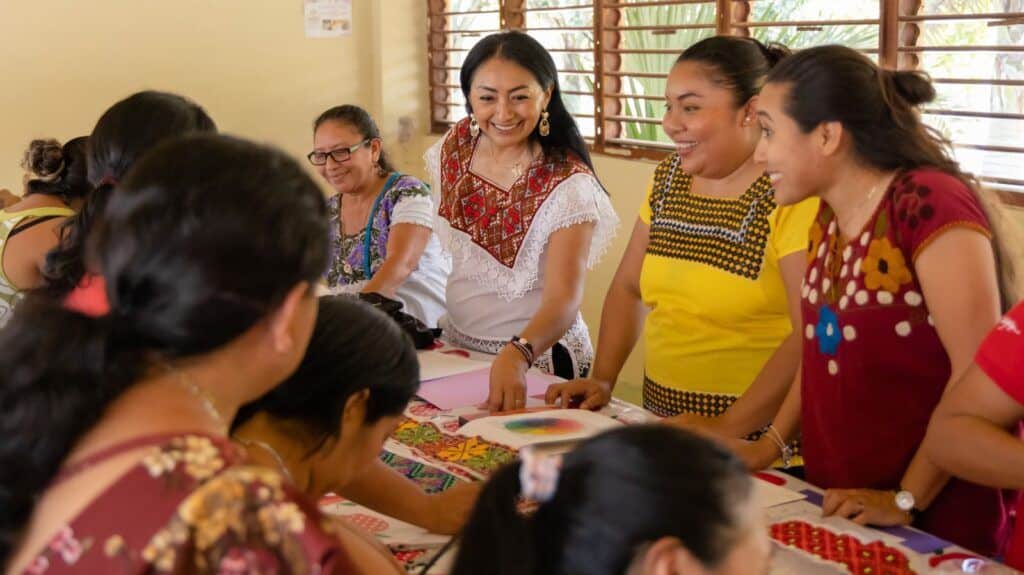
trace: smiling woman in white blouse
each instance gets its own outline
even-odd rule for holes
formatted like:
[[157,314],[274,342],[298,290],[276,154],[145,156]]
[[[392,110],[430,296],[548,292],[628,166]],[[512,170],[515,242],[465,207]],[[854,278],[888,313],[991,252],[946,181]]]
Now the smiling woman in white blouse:
[[425,154],[439,211],[435,231],[453,261],[446,292],[447,315],[440,321],[446,338],[456,345],[497,355],[491,369],[488,405],[493,409],[515,409],[525,406],[525,376],[531,365],[569,379],[586,374],[593,359],[592,343],[579,311],[586,269],[597,263],[614,234],[619,222],[606,192],[595,177],[587,149],[575,122],[562,103],[554,60],[540,44],[524,33],[510,32],[486,36],[468,53],[461,71],[461,84],[470,117],[459,122]]

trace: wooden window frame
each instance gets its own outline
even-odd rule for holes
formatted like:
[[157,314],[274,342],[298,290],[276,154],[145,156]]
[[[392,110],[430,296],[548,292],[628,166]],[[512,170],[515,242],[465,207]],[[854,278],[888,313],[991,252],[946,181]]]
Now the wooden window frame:
[[[750,2],[738,0],[643,0],[628,2],[617,0],[579,0],[579,5],[593,5],[594,65],[594,113],[582,115],[595,119],[595,134],[588,141],[594,153],[620,157],[660,160],[672,152],[668,146],[651,142],[618,140],[621,121],[639,121],[621,116],[621,77],[637,74],[619,73],[617,8],[716,3],[714,28],[717,35],[746,35],[758,24],[745,22]],[[918,15],[923,0],[879,0],[879,18],[869,20],[804,21],[764,24],[774,26],[796,24],[805,26],[837,24],[877,24],[879,28],[878,62],[883,67],[891,69],[915,69],[918,64],[917,54],[929,50],[915,45],[922,22],[996,19],[1004,14]],[[460,88],[447,82],[448,54],[454,50],[445,45],[449,34],[445,27],[447,16],[464,13],[446,12],[446,0],[428,0],[428,60],[431,131],[438,134],[446,132],[452,122],[439,117],[435,112],[449,101],[449,91]],[[566,9],[573,6],[550,8],[527,8],[527,0],[498,0],[499,29],[529,31],[525,26],[527,12]],[[1024,120],[1024,114],[1003,114],[924,108],[925,113],[961,117],[982,117]],[[932,78],[936,83],[967,85],[974,84],[1024,86],[1024,80],[1005,80]],[[960,143],[959,147],[1020,154],[1024,161],[1024,148]],[[1000,196],[1009,203],[1024,207],[1024,193],[1000,191]],[[1024,181],[982,177],[986,181],[1024,187]],[[1005,18],[1007,24],[1024,22],[1024,13],[1009,13]],[[663,26],[667,30],[691,27],[710,28],[707,24],[691,25]],[[983,50],[987,47],[961,47],[970,51]],[[1010,47],[1007,51],[1024,51],[1024,47]],[[474,31],[483,35],[492,30]],[[654,51],[636,51],[640,53],[658,53]],[[495,13],[494,9],[479,13]],[[944,51],[956,51],[955,46]],[[648,124],[654,120],[639,120]]]

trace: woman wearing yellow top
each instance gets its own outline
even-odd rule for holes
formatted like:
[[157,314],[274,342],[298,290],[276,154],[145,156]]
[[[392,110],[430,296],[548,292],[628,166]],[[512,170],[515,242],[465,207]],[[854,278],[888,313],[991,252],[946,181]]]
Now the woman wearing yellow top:
[[781,403],[796,373],[800,358],[800,342],[792,327],[800,325],[799,293],[809,229],[818,205],[812,202],[778,209],[771,184],[752,156],[761,135],[755,118],[757,94],[771,66],[789,53],[782,47],[768,47],[748,38],[715,37],[699,42],[682,53],[667,78],[664,131],[676,143],[676,152],[659,164],[629,244],[605,299],[596,359],[590,378],[550,387],[547,400],[568,405],[570,397],[584,395],[582,407],[595,409],[608,402],[621,368],[643,329],[646,347],[643,407],[682,423],[720,415],[750,387],[750,399],[715,422],[716,427],[745,435],[756,430],[756,421]]
[[5,325],[13,308],[25,291],[42,286],[46,254],[57,245],[60,239],[60,227],[78,208],[92,189],[86,175],[86,153],[87,137],[79,137],[69,141],[62,146],[57,140],[49,139],[32,140],[21,165],[26,171],[25,196],[7,204],[0,200],[0,326]]

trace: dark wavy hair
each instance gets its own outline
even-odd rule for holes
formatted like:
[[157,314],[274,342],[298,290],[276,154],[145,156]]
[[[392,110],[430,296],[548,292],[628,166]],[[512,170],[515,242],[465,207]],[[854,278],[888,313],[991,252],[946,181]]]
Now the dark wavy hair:
[[494,58],[500,58],[514,63],[529,71],[544,90],[551,89],[551,98],[548,105],[550,132],[548,136],[541,138],[536,126],[530,135],[531,139],[539,141],[545,153],[557,152],[563,154],[570,152],[576,155],[593,171],[593,164],[586,144],[573,117],[566,108],[562,98],[556,65],[549,52],[536,40],[527,34],[515,31],[490,34],[475,44],[464,59],[460,73],[460,85],[465,98],[467,113],[472,114],[470,95],[472,81],[477,69],[484,63]]
[[328,227],[326,203],[318,187],[301,166],[282,151],[222,136],[199,135],[163,143],[136,163],[114,193],[87,247],[105,281],[111,312],[97,319],[69,310],[42,294],[32,294],[14,310],[0,340],[0,473],[0,566],[10,558],[35,504],[76,442],[103,417],[106,407],[140,378],[152,362],[205,354],[237,338],[274,311],[290,291],[301,282],[315,283],[326,268]]
[[[316,118],[313,125],[314,133],[324,123],[330,121],[340,122],[353,128],[365,139],[382,139],[379,129],[372,117],[365,109],[355,105],[342,105],[333,107],[325,111]],[[377,164],[380,171],[386,173],[397,171],[390,160],[390,155],[385,152],[383,142]]]
[[410,339],[391,318],[370,305],[350,296],[326,296],[319,299],[319,311],[312,337],[303,360],[295,373],[282,383],[260,398],[241,407],[232,425],[233,431],[262,411],[276,419],[289,421],[303,428],[311,440],[307,454],[311,455],[322,447],[338,438],[345,406],[351,396],[363,390],[369,391],[365,422],[372,423],[383,417],[401,414],[419,387],[419,366],[415,350]]
[[806,134],[825,122],[839,122],[851,137],[855,154],[861,162],[881,170],[907,170],[924,167],[935,168],[960,180],[976,194],[994,231],[993,244],[999,275],[1002,306],[1005,312],[1023,295],[1018,272],[1020,263],[1017,255],[1021,241],[1019,231],[991,192],[982,188],[976,178],[964,172],[952,155],[952,145],[938,131],[922,122],[919,107],[935,99],[936,93],[928,75],[919,71],[896,71],[883,69],[858,51],[840,45],[827,45],[803,50],[785,59],[769,73],[767,82],[789,86],[786,112]]
[[779,43],[763,44],[756,39],[731,36],[714,36],[696,43],[689,47],[678,57],[677,62],[696,62],[705,66],[711,73],[711,80],[732,90],[737,106],[742,106],[759,93],[770,70],[783,59],[791,54],[789,49]]
[[84,256],[86,239],[97,218],[101,215],[114,187],[138,158],[164,140],[194,132],[216,132],[216,127],[213,121],[200,106],[181,96],[164,92],[144,91],[133,95],[115,104],[102,115],[89,138],[87,164],[89,181],[95,188],[77,214],[67,219],[60,229],[61,239],[57,247],[47,255],[43,271],[45,283],[44,291],[59,299],[67,294],[79,283],[86,271]]
[[36,194],[53,196],[68,204],[75,200],[86,197],[93,188],[87,177],[87,151],[88,137],[83,136],[71,139],[62,146],[56,139],[43,139],[33,140],[26,152],[21,166],[33,176],[26,184],[26,196]]
[[508,465],[493,475],[485,486],[465,528],[452,575],[487,573],[503,575],[564,574],[618,575],[626,573],[639,547],[665,536],[675,537],[700,561],[711,569],[728,555],[742,533],[740,511],[752,495],[752,481],[743,464],[727,450],[681,429],[660,425],[637,425],[606,432],[586,441],[564,458],[553,499],[540,505],[535,514],[527,517],[516,508],[520,497],[519,462]]

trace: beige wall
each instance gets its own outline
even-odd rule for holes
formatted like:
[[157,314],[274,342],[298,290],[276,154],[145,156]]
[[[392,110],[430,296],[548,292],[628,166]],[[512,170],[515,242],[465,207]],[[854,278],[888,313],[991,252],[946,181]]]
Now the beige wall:
[[89,132],[100,114],[114,101],[142,89],[161,89],[188,95],[205,107],[223,131],[277,144],[300,156],[309,151],[311,122],[317,113],[334,103],[366,101],[373,31],[371,10],[374,0],[356,0],[354,34],[344,38],[312,39],[304,38],[302,0],[50,0],[1,0],[0,13],[0,187],[20,188],[21,172],[17,164],[30,138],[56,137],[62,140]]

